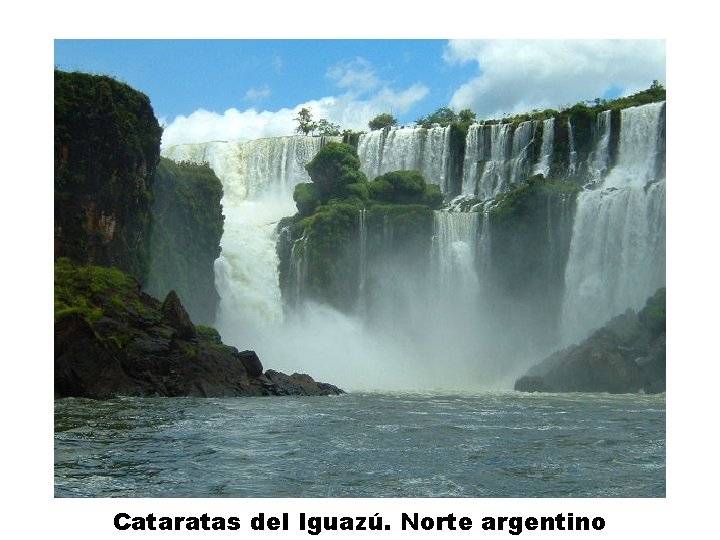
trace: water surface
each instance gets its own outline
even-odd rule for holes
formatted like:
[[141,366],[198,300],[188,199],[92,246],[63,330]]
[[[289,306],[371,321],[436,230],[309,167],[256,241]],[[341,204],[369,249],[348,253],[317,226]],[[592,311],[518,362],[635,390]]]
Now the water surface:
[[70,398],[55,400],[55,496],[60,497],[665,497],[665,395],[541,394],[502,392],[472,395],[359,393],[333,397],[204,398],[120,398],[104,401]]

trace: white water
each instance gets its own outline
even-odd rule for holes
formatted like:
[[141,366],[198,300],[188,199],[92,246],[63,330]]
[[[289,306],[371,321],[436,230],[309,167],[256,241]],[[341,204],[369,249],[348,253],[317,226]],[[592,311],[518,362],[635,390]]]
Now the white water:
[[664,102],[622,110],[618,162],[596,188],[583,191],[578,198],[568,263],[565,274],[565,294],[562,325],[565,341],[570,342],[583,338],[587,332],[604,324],[607,320],[628,308],[641,309],[648,297],[665,284],[665,178],[655,178],[660,140],[661,124],[664,120]]
[[438,285],[443,292],[457,298],[459,302],[461,298],[477,298],[479,286],[476,264],[479,212],[457,212],[435,211],[434,216],[433,258],[434,264],[434,270]]
[[554,144],[554,128],[555,118],[551,117],[543,121],[543,135],[540,153],[540,158],[532,174],[542,174],[545,176],[549,175],[550,165]]
[[215,142],[174,146],[164,150],[164,156],[177,161],[208,162],[223,184],[224,196],[222,202],[225,217],[224,232],[221,242],[222,253],[215,263],[216,287],[221,298],[215,324],[229,343],[246,348],[258,332],[270,326],[281,326],[283,321],[283,310],[278,281],[276,243],[277,239],[276,226],[281,217],[294,214],[296,209],[292,199],[292,191],[297,183],[310,181],[304,166],[317,152],[323,143],[323,138],[294,136],[241,142]]
[[[472,124],[467,133],[461,194],[465,196],[474,196],[482,200],[488,200],[522,182],[530,170],[530,162],[529,149],[532,142],[536,121],[521,122],[514,130],[512,124]],[[549,141],[548,159],[552,152],[552,137]]]
[[[307,268],[302,242],[296,244],[290,260],[294,289],[287,301],[296,307],[291,317],[284,317],[277,272],[276,227],[279,218],[296,213],[291,191],[298,182],[310,181],[303,167],[321,147],[320,138],[286,137],[245,142],[218,142],[170,147],[163,154],[175,160],[208,161],[223,183],[225,223],[221,257],[216,261],[216,283],[221,299],[215,324],[226,343],[256,350],[267,368],[306,372],[347,389],[390,389],[508,387],[518,373],[517,352],[497,322],[493,310],[510,308],[484,303],[486,295],[496,297],[489,288],[492,265],[490,213],[436,212],[430,275],[389,262],[381,268],[369,267],[366,215],[358,215],[359,301],[355,317],[328,307],[301,301]],[[599,117],[591,167],[602,180],[579,196],[565,281],[562,326],[565,341],[573,341],[628,307],[639,308],[657,287],[664,285],[665,179],[654,179],[663,105],[652,105],[623,111],[618,163],[602,178],[609,162],[609,114]],[[509,125],[472,125],[469,130],[462,190],[486,199],[508,188],[530,168],[528,150],[534,127],[529,121],[513,135]],[[448,129],[402,129],[372,132],[360,138],[361,165],[369,178],[395,169],[413,168],[447,186]],[[544,121],[542,147],[533,171],[547,170],[552,152],[553,121]],[[366,305],[370,279],[381,301]],[[551,232],[563,223],[553,223],[548,215],[551,252],[556,249]]]
[[402,127],[374,131],[361,135],[358,142],[358,153],[361,163],[361,168],[370,181],[380,175],[397,170],[416,170],[422,173],[427,183],[439,185],[444,194],[449,191],[449,145],[450,127],[423,128],[417,127]]
[[594,181],[600,179],[607,171],[610,161],[609,146],[611,134],[611,111],[601,111],[597,116],[595,129],[596,145],[590,157],[591,173]]
[[[289,372],[308,372],[318,380],[331,382],[347,390],[410,389],[441,387],[469,388],[469,378],[461,373],[445,374],[448,365],[433,361],[448,351],[448,343],[438,344],[434,351],[425,350],[415,334],[396,330],[395,318],[380,331],[370,330],[360,317],[344,314],[330,307],[307,302],[297,306],[290,317],[284,316],[278,278],[277,235],[276,229],[279,219],[297,212],[291,196],[296,183],[310,181],[304,166],[322,146],[319,138],[297,136],[242,142],[216,142],[170,147],[163,152],[164,156],[177,161],[208,162],[223,183],[225,224],[221,244],[222,252],[215,265],[215,281],[221,299],[215,323],[225,343],[244,349],[255,349],[266,368]],[[306,271],[306,263],[300,242],[292,257],[296,301],[300,298]],[[411,280],[397,280],[392,291],[411,302],[417,297],[418,282]],[[412,158],[427,170],[439,166],[418,152],[410,152]],[[440,146],[441,137],[428,137],[421,142],[426,147]],[[366,236],[361,235],[360,251],[366,250]],[[370,270],[362,267],[361,274]]]

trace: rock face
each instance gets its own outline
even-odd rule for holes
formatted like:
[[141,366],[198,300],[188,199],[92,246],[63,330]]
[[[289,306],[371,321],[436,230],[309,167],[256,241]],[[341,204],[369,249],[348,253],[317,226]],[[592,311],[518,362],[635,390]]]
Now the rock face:
[[664,392],[666,379],[665,287],[657,291],[647,302],[645,307],[637,314],[631,310],[614,318],[583,342],[555,353],[533,368],[515,383],[515,390],[534,392],[593,392],[632,393],[642,391],[648,393]]
[[185,162],[176,163],[161,157],[153,183],[153,201],[151,206],[152,228],[150,251],[150,266],[147,281],[143,283],[144,290],[157,298],[163,298],[171,290],[175,290],[193,320],[200,324],[212,324],[219,301],[219,295],[215,286],[214,262],[219,256],[224,220],[221,203],[223,192],[222,184],[209,166]]
[[55,396],[103,399],[119,395],[152,396],[200,396],[205,397],[283,395],[317,395],[342,394],[341,390],[329,384],[318,383],[308,376],[295,374],[290,376],[270,370],[264,374],[261,362],[253,351],[239,352],[236,348],[224,345],[215,329],[193,324],[175,293],[171,291],[162,304],[141,291],[138,281],[113,268],[75,266],[67,259],[56,260],[55,284]]
[[82,264],[115,266],[144,281],[149,266],[150,207],[152,182],[159,157],[161,130],[147,96],[109,77],[77,73],[68,73],[56,70],[54,92],[54,203],[55,257],[68,257]]

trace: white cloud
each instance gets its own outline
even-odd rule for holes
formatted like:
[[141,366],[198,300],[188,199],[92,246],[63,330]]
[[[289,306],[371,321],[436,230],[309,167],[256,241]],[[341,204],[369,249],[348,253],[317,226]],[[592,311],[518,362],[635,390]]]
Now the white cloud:
[[244,96],[245,100],[255,101],[259,101],[270,96],[271,95],[271,91],[268,85],[264,85],[259,88],[251,88],[247,90]]
[[428,92],[428,88],[421,84],[417,83],[403,90],[395,90],[385,87],[360,100],[355,92],[347,92],[338,96],[329,96],[301,103],[292,108],[284,108],[277,111],[258,111],[252,108],[242,111],[232,108],[221,114],[200,109],[187,116],[178,116],[164,130],[162,143],[163,147],[186,143],[193,143],[217,140],[238,140],[290,135],[295,133],[297,123],[294,119],[301,107],[310,108],[314,119],[324,118],[341,126],[341,129],[368,130],[367,122],[379,113],[391,111],[397,115],[405,113],[416,103],[424,98]]
[[444,59],[450,66],[476,61],[480,73],[456,89],[450,101],[450,106],[456,109],[471,108],[482,118],[499,117],[506,113],[515,113],[551,107],[556,108],[601,96],[611,88],[617,88],[624,95],[646,88],[656,79],[665,83],[665,42],[661,40],[569,40],[479,41],[451,40],[444,51]]
[[381,83],[373,70],[370,62],[359,56],[352,60],[341,62],[328,69],[326,76],[333,81],[339,88],[348,88],[355,92],[362,93],[369,91],[377,87]]
[[186,143],[192,143],[222,140],[243,140],[291,134],[295,127],[293,120],[294,116],[293,111],[289,109],[283,109],[273,112],[265,111],[259,112],[254,109],[242,111],[232,108],[221,114],[201,109],[194,112],[188,116],[179,116],[166,127],[163,133],[162,143],[163,147]]

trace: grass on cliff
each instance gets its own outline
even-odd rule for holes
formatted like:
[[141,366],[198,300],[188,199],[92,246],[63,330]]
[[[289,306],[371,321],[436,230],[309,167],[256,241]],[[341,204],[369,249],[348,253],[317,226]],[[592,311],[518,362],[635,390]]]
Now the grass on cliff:
[[88,323],[92,324],[104,315],[106,310],[121,311],[131,306],[137,310],[143,309],[138,298],[139,286],[135,279],[116,268],[96,266],[78,266],[67,258],[60,258],[55,261],[54,284],[54,318],[55,322],[72,313],[79,313]]

